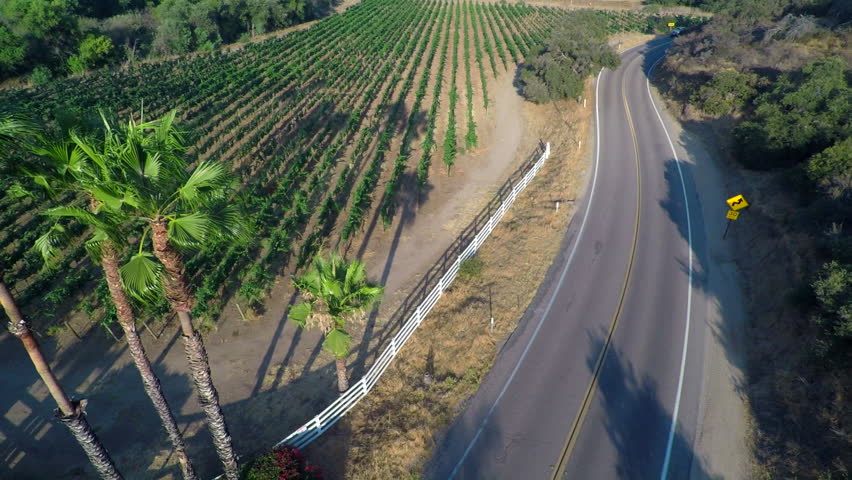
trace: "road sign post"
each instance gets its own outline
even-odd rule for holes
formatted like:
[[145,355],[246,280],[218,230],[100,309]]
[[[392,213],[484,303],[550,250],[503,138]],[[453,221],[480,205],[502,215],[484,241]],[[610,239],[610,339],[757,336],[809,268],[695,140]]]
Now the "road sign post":
[[725,230],[722,238],[725,239],[731,224],[739,218],[740,210],[747,208],[749,205],[743,195],[737,195],[726,200],[726,202],[730,208],[726,214],[727,222]]

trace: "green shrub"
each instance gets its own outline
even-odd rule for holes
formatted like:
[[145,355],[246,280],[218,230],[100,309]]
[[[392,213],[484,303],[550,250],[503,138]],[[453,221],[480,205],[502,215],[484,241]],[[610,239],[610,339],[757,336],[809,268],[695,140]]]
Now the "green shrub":
[[808,160],[807,172],[810,179],[820,185],[832,198],[840,198],[852,192],[852,137],[849,137],[815,155]]
[[41,86],[47,84],[52,78],[52,73],[46,66],[40,65],[36,66],[30,75],[29,80],[32,85],[37,86]]
[[318,467],[308,464],[304,457],[296,448],[284,446],[276,448],[266,454],[255,459],[246,465],[241,476],[242,480],[323,480],[322,474]]
[[459,269],[458,276],[464,280],[475,278],[481,275],[484,265],[482,261],[477,255],[461,262]]
[[801,163],[812,155],[821,151],[852,134],[852,128],[847,120],[852,113],[852,87],[849,82],[850,68],[842,57],[825,57],[804,66],[801,71],[779,77],[767,92],[758,96],[754,102],[755,109],[752,118],[736,127],[734,133],[739,160],[748,168],[763,169],[792,166]]
[[692,102],[708,114],[717,116],[729,114],[740,109],[754,97],[757,91],[755,87],[759,78],[755,73],[742,73],[735,71],[723,71],[714,75],[710,81],[703,85],[692,95]]
[[852,341],[852,266],[841,264],[835,260],[823,265],[812,285],[817,305],[813,320],[820,329],[823,336],[823,345],[819,346],[818,353],[825,355],[833,351],[844,352],[844,348],[835,348]]
[[542,103],[567,98],[576,98],[582,94],[585,79],[603,67],[614,69],[620,65],[620,56],[606,43],[607,29],[606,20],[593,12],[573,12],[567,19],[553,30],[541,49],[526,62],[520,75],[520,84],[527,99],[537,103]]

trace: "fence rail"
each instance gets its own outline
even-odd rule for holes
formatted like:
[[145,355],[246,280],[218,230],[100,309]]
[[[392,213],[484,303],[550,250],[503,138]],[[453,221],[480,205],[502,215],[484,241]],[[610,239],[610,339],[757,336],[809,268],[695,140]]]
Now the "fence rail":
[[500,206],[438,281],[436,285],[408,319],[365,375],[329,406],[298,429],[279,442],[274,446],[289,445],[301,449],[323,434],[368,394],[399,352],[441,297],[445,289],[455,280],[462,262],[474,256],[478,250],[520,194],[539,171],[550,154],[550,144],[546,143],[541,155],[524,176],[512,189]]

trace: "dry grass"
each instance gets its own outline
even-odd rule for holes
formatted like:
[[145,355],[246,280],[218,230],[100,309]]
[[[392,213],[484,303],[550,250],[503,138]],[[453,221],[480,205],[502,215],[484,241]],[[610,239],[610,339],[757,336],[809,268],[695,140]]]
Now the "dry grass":
[[[556,254],[573,210],[572,199],[579,195],[585,183],[586,159],[577,149],[577,139],[586,137],[591,108],[583,109],[574,102],[565,102],[559,108],[525,104],[526,131],[523,154],[527,154],[540,137],[554,142],[554,154],[482,247],[477,257],[482,263],[481,271],[459,279],[445,295],[368,397],[330,432],[311,447],[310,457],[321,464],[329,478],[371,479],[382,478],[417,478],[429,458],[438,436],[477,388],[494,361],[500,345],[513,331],[537,290]],[[489,292],[495,321],[494,333],[490,333]],[[556,199],[563,202],[558,213],[554,208]]]

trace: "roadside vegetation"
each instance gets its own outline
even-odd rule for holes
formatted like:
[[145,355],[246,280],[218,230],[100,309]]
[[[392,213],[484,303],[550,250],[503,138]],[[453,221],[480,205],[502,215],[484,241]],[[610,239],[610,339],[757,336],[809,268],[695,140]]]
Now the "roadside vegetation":
[[[762,478],[848,478],[852,469],[852,412],[850,405],[852,354],[852,236],[848,227],[852,224],[852,14],[852,4],[841,0],[781,1],[768,2],[684,1],[657,3],[694,5],[718,12],[704,27],[676,40],[660,73],[669,97],[683,105],[681,116],[688,123],[705,125],[719,137],[729,154],[757,180],[756,191],[771,191],[756,208],[773,226],[765,229],[784,239],[791,255],[774,259],[797,274],[772,280],[770,284],[787,292],[786,298],[775,294],[770,302],[785,305],[792,315],[752,314],[751,335],[766,337],[750,348],[746,394],[755,419],[754,440]],[[774,311],[771,304],[752,307],[761,312]]]
[[624,32],[640,32],[648,34],[667,32],[669,23],[674,23],[684,28],[701,24],[704,18],[678,15],[650,15],[634,12],[604,12],[588,10],[580,10],[560,21],[547,36],[538,39],[522,67],[519,80],[524,94],[528,100],[538,103],[543,103],[570,98],[580,98],[585,80],[603,68],[616,69],[620,64],[620,57],[607,41],[609,35]]

